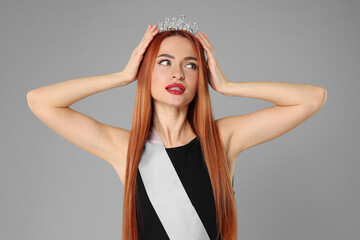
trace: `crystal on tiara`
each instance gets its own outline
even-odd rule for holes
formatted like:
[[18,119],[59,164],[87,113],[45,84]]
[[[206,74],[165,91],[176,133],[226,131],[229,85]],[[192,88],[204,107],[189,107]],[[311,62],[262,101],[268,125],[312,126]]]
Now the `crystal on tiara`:
[[184,14],[181,14],[181,17],[177,20],[176,18],[172,18],[171,22],[170,23],[170,18],[168,17],[165,18],[164,21],[160,21],[158,25],[159,32],[161,32],[173,30],[185,30],[191,33],[197,37],[198,36],[197,32],[199,31],[196,23],[195,21],[192,27],[190,24],[190,20],[189,22],[185,22],[185,18]]

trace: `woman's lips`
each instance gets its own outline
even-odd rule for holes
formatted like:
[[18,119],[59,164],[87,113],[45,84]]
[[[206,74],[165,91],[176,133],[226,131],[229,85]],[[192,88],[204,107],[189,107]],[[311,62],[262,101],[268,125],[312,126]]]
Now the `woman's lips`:
[[[185,88],[182,84],[178,83],[174,83],[172,84],[171,84],[167,86],[166,85],[166,90],[170,93],[172,94],[179,95],[183,94],[185,90]],[[179,88],[182,90],[177,90],[171,89],[169,88],[173,88],[175,87]]]
[[167,88],[178,87],[183,90],[185,90],[185,88],[182,84],[178,83],[175,83],[171,84],[165,87]]
[[178,90],[165,89],[169,92],[169,93],[177,95],[180,95],[184,93],[184,91]]

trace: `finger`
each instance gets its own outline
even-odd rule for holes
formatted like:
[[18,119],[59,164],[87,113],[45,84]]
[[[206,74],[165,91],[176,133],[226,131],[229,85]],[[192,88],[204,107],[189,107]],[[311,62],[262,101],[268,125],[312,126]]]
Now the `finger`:
[[143,38],[147,38],[146,37],[149,33],[151,30],[152,26],[153,25],[149,24],[147,29],[145,33]]
[[142,42],[146,37],[150,27],[150,25],[148,25],[148,27],[142,38],[140,42]]
[[145,38],[145,42],[149,36],[151,38],[155,36],[159,31],[154,24],[154,27],[152,27],[149,33]]
[[206,33],[201,33],[202,37],[203,37],[204,41],[206,41],[208,45],[212,47],[211,43],[209,39],[209,38]]
[[139,45],[139,49],[141,53],[143,53],[149,44],[152,40],[155,35],[157,34],[158,30],[157,28],[156,30],[144,39],[143,40]]
[[202,36],[204,40],[211,49],[212,47],[212,46],[208,37],[205,32],[203,35],[202,33]]
[[147,29],[142,39],[142,40],[146,39],[149,35],[150,34],[156,29],[157,25],[155,24],[153,25],[149,24]]
[[201,38],[199,38],[204,45],[206,44],[207,46],[209,44],[203,33],[199,32],[199,37]]
[[[215,58],[214,55],[213,49],[210,48],[208,44],[207,46],[207,43],[202,43],[204,49],[206,53],[207,59]],[[203,39],[202,41],[204,41]]]
[[142,54],[146,51],[145,50],[149,44],[152,39],[153,38],[149,37],[147,38],[143,41],[141,43],[139,46],[139,53]]
[[144,36],[148,33],[152,26],[150,25],[152,24],[149,24],[144,35]]
[[203,43],[202,42],[203,47],[205,50],[208,56],[213,57],[214,55],[214,50],[212,46],[211,47],[211,43],[210,45],[207,41],[208,40],[202,39]]
[[154,30],[156,31],[151,32],[147,35],[144,36],[140,42],[138,46],[138,48],[142,48],[143,46],[148,44],[149,37],[151,41],[153,37],[158,33],[158,29]]
[[200,44],[204,44],[204,38],[202,33],[200,32],[198,32],[198,40],[202,43]]
[[210,47],[207,41],[204,37],[203,35],[198,35],[201,37],[199,39],[202,44],[204,49],[207,51],[211,50],[210,49]]

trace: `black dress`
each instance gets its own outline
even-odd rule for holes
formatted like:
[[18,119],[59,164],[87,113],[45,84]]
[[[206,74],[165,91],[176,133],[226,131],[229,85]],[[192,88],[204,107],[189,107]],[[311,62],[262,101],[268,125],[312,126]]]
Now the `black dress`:
[[137,198],[136,202],[138,231],[140,240],[161,240],[170,239],[203,240],[207,239],[216,240],[217,229],[216,222],[216,212],[213,192],[209,176],[202,153],[199,139],[196,137],[186,144],[182,146],[171,148],[165,148],[160,138],[153,127],[148,138],[145,145],[138,169],[136,190]]

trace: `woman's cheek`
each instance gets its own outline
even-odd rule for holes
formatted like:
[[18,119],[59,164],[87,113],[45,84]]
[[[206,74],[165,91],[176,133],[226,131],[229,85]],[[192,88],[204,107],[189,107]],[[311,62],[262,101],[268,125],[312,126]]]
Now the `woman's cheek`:
[[158,67],[156,68],[155,68],[153,72],[153,76],[158,77],[156,78],[160,78],[160,77],[165,75],[166,74],[166,70],[164,68]]

